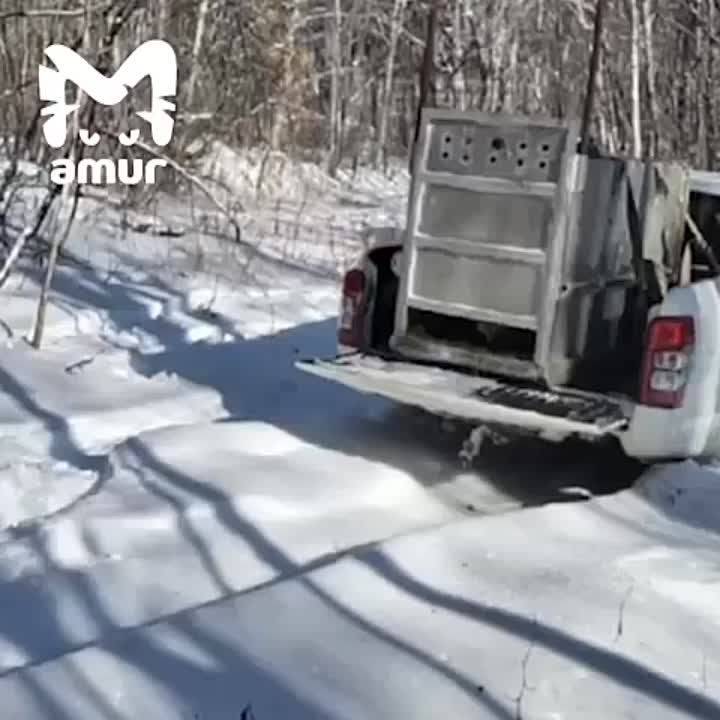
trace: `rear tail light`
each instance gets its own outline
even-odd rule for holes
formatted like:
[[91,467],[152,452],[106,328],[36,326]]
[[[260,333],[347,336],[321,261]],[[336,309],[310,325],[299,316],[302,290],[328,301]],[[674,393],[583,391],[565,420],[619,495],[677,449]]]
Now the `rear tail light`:
[[673,409],[682,406],[687,379],[687,375],[695,340],[694,322],[692,317],[657,317],[650,323],[647,334],[640,400],[641,404],[661,408]]
[[364,333],[366,302],[367,279],[365,273],[359,269],[353,269],[346,273],[343,281],[341,306],[338,331],[338,341],[340,345],[360,349],[364,346]]

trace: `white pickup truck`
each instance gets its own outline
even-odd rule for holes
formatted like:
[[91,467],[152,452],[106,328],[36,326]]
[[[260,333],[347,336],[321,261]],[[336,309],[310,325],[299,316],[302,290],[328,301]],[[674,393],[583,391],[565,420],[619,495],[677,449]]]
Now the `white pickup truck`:
[[682,164],[578,154],[576,128],[545,119],[432,109],[423,111],[410,191],[406,230],[396,234],[380,233],[374,245],[344,277],[338,333],[338,357],[300,361],[298,368],[353,388],[464,421],[499,434],[532,433],[553,441],[575,436],[590,440],[618,441],[627,455],[647,461],[720,456],[720,281],[715,253],[720,252],[720,174],[691,171]]

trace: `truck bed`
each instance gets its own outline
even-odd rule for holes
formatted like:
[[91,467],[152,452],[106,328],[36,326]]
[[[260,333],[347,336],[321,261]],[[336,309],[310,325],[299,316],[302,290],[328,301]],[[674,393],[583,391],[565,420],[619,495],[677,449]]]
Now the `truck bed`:
[[518,385],[456,371],[396,360],[389,360],[359,353],[328,359],[299,360],[295,365],[301,370],[347,386],[361,392],[381,396],[403,404],[419,407],[433,413],[461,419],[473,423],[512,427],[536,433],[548,438],[559,439],[574,435],[595,439],[616,434],[626,428],[631,408],[620,399],[569,391],[550,391]]

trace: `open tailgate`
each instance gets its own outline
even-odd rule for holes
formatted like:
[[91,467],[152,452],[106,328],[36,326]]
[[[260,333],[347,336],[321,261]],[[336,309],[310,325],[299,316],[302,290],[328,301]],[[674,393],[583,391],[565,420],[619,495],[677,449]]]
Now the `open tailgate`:
[[608,397],[578,393],[543,391],[440,368],[358,354],[352,354],[326,360],[316,359],[299,361],[295,364],[301,370],[350,387],[361,392],[382,396],[400,403],[420,407],[430,412],[475,422],[516,427],[552,436],[580,435],[595,438],[618,433],[628,425],[628,409],[619,401]]

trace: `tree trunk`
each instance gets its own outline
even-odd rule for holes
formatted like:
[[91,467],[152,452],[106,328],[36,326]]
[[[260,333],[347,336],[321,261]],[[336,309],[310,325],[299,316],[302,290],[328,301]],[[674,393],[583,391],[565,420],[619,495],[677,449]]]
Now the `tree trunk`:
[[718,114],[719,107],[718,100],[718,95],[717,91],[709,92],[708,88],[717,88],[716,79],[717,57],[720,53],[719,50],[720,36],[716,30],[718,21],[717,17],[718,13],[714,0],[707,0],[708,14],[707,27],[713,31],[717,43],[711,43],[709,32],[707,36],[707,74],[706,78],[707,108],[709,128],[708,135],[708,157],[709,169],[716,170],[720,159],[720,151],[718,147],[720,131],[720,118]]
[[295,33],[299,18],[298,13],[297,0],[293,0],[291,15],[287,23],[287,27],[282,64],[282,74],[277,101],[274,107],[274,113],[271,132],[270,145],[273,150],[280,150],[281,146],[286,138],[290,122],[291,109],[287,101],[295,94],[293,86],[296,69],[293,64],[296,60]]
[[434,79],[435,38],[437,30],[437,23],[438,5],[436,0],[432,0],[428,15],[420,77],[419,97],[416,110],[413,139],[410,147],[409,164],[410,173],[414,172],[415,150],[420,134],[422,114],[422,108],[428,106],[435,106],[436,102]]
[[191,59],[190,75],[188,81],[187,108],[192,109],[200,62],[200,56],[205,30],[206,18],[209,8],[209,0],[201,0],[199,8]]
[[647,62],[647,89],[649,121],[648,137],[649,141],[648,152],[650,156],[657,157],[660,145],[659,136],[660,132],[659,123],[660,111],[658,106],[656,68],[653,31],[655,17],[654,0],[644,0],[643,5],[644,37],[644,43]]
[[170,0],[158,0],[158,35],[160,39],[168,39],[169,31],[169,21],[170,13],[169,4]]
[[385,163],[389,120],[393,105],[393,85],[395,69],[395,63],[398,39],[402,25],[402,21],[405,8],[406,0],[395,0],[391,18],[389,48],[386,62],[385,81],[378,139],[376,158],[376,166],[379,167]]
[[593,39],[583,108],[580,134],[581,138],[581,144],[580,151],[584,154],[588,153],[590,142],[590,134],[592,115],[594,107],[597,87],[597,77],[600,64],[600,55],[603,46],[602,39],[603,24],[604,20],[605,0],[597,0],[593,30]]
[[340,97],[342,64],[341,32],[342,26],[342,9],[340,0],[329,0],[332,14],[330,25],[329,42],[330,47],[331,85],[330,112],[329,124],[330,130],[330,145],[327,165],[328,172],[333,176],[340,162],[342,135],[342,129],[340,125],[341,113],[341,101]]
[[[47,305],[49,300],[53,277],[60,251],[70,232],[75,216],[79,199],[79,187],[75,182],[62,186],[61,191],[57,185],[51,191],[51,199],[48,205],[48,212],[54,196],[53,192],[59,190],[56,194],[61,198],[61,213],[63,207],[70,206],[69,199],[74,195],[71,210],[62,233],[56,228],[53,236],[44,279],[37,308],[30,344],[38,351],[41,347],[44,331]],[[86,97],[82,88],[78,87],[75,102],[80,108],[73,115],[71,135],[72,139],[69,155],[74,160],[76,167],[84,152],[84,146],[79,140],[79,133],[81,126],[91,127],[94,114],[93,106],[81,105]],[[89,44],[90,38],[90,32],[88,20],[86,15],[85,30],[85,44]],[[106,39],[109,44],[114,44],[114,35]],[[85,115],[85,123],[81,118]],[[36,228],[41,228],[39,223]],[[101,50],[106,48],[102,45]]]
[[465,0],[456,0],[453,15],[453,52],[454,56],[453,81],[452,80],[454,98],[457,108],[463,111],[467,109],[467,90],[466,77],[464,65],[465,57],[465,24],[464,20],[466,12]]
[[631,27],[631,80],[632,140],[632,156],[638,159],[642,157],[643,149],[642,144],[641,91],[640,77],[641,67],[640,20],[638,0],[628,0],[630,5]]

